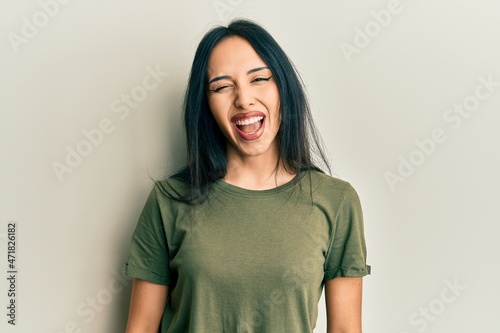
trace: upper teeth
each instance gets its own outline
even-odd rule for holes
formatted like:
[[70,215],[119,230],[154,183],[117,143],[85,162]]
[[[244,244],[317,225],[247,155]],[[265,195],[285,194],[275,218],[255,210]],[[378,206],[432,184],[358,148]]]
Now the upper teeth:
[[234,123],[237,125],[249,125],[259,121],[263,119],[263,116],[257,116],[255,117],[248,118],[246,119],[238,120]]

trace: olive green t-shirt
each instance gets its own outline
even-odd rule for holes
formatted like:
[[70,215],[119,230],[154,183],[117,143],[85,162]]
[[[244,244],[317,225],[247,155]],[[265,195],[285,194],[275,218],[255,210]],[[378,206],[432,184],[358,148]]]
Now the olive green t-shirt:
[[219,181],[211,186],[208,199],[191,211],[189,205],[169,198],[186,192],[186,185],[181,180],[170,178],[156,184],[148,197],[133,235],[125,269],[126,275],[169,286],[169,296],[161,323],[160,333],[201,332],[205,333],[220,332],[298,333],[311,332],[316,325],[319,299],[325,282],[336,277],[360,277],[370,274],[371,267],[367,265],[362,212],[358,195],[350,183],[316,171],[302,173],[299,179],[269,190],[248,190]]

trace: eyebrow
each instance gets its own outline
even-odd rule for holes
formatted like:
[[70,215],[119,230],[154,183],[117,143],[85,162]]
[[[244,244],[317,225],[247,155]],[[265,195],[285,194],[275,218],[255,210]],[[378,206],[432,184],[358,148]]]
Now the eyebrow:
[[[231,77],[232,76],[225,75],[223,76],[216,77],[212,79],[208,82],[208,84],[225,79],[230,79]],[[266,69],[270,69],[266,66],[262,67],[258,67],[250,70],[245,74],[249,75],[256,72]]]

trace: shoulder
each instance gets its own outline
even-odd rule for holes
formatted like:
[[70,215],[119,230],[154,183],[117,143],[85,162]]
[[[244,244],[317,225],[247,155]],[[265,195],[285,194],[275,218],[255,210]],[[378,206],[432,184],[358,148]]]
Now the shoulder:
[[310,175],[310,178],[307,175],[302,179],[306,180],[307,185],[303,187],[308,191],[309,183],[309,178],[311,187],[313,200],[318,204],[323,205],[330,205],[334,207],[339,207],[343,205],[359,205],[359,197],[356,190],[348,181],[314,170],[315,171],[309,171]]
[[156,180],[153,187],[152,192],[154,192],[157,197],[161,197],[171,199],[176,199],[183,198],[187,196],[189,187],[187,182],[181,175],[177,174],[161,180]]
[[320,171],[314,170],[309,171],[311,178],[311,182],[314,188],[318,188],[318,190],[333,191],[338,193],[342,193],[351,191],[355,191],[354,187],[347,181],[324,173]]

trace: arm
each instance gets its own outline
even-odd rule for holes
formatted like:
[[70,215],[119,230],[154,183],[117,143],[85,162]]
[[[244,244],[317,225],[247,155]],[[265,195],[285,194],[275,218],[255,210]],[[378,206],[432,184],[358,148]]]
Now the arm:
[[325,297],[327,317],[327,333],[362,333],[361,322],[362,290],[362,277],[338,277],[330,280],[325,283]]
[[126,333],[154,333],[158,332],[159,327],[166,303],[168,295],[168,286],[166,285],[155,284],[141,279],[134,278],[133,282],[129,314],[126,331]]

